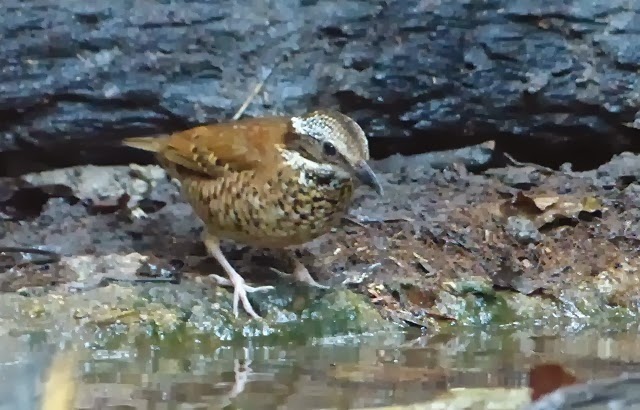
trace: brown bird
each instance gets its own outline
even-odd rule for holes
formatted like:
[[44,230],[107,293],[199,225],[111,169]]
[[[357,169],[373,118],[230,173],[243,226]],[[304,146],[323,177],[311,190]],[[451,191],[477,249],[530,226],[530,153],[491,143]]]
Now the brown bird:
[[[339,223],[351,203],[355,180],[371,187],[381,196],[383,190],[376,176],[368,164],[369,153],[367,140],[363,131],[354,120],[340,113],[332,111],[315,111],[302,116],[288,116],[253,118],[198,127],[166,136],[130,138],[123,141],[125,145],[154,152],[161,166],[174,178],[180,181],[183,193],[199,218],[204,222],[203,240],[209,252],[222,266],[230,279],[214,276],[220,284],[234,286],[233,311],[237,318],[239,300],[252,317],[259,318],[248,300],[247,293],[274,288],[270,286],[253,287],[246,284],[243,278],[230,264],[220,249],[220,239],[231,240],[255,247],[288,249],[293,246],[299,246],[328,232]],[[298,280],[316,286],[321,286],[313,279],[304,265],[294,257],[295,265],[293,276]]]

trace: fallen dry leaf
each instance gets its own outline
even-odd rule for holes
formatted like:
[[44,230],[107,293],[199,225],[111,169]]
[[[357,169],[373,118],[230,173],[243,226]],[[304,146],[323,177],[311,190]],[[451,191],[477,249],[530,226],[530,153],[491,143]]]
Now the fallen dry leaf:
[[531,397],[532,401],[536,401],[541,397],[554,391],[564,386],[572,385],[577,383],[577,378],[569,372],[561,365],[552,363],[535,365],[529,372],[529,386],[531,390]]
[[129,202],[131,198],[126,192],[118,197],[104,199],[92,200],[94,199],[89,199],[84,202],[90,215],[105,214],[114,213],[121,210],[126,209]]
[[600,200],[594,197],[563,196],[551,195],[547,195],[531,196],[519,191],[514,199],[505,201],[500,206],[500,212],[504,217],[517,216],[531,220],[538,228],[558,222],[564,219],[576,221],[582,218],[585,213],[591,215],[600,214],[606,209]]

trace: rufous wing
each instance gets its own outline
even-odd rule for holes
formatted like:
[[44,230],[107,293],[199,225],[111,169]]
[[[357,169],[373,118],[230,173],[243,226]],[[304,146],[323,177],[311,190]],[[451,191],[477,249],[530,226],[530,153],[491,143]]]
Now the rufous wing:
[[124,139],[123,144],[145,150],[155,152],[165,160],[197,173],[205,174],[212,177],[217,177],[228,171],[265,170],[274,165],[279,159],[277,147],[283,144],[289,125],[289,119],[285,117],[269,117],[265,118],[250,118],[232,122],[201,126],[162,137],[145,137]]

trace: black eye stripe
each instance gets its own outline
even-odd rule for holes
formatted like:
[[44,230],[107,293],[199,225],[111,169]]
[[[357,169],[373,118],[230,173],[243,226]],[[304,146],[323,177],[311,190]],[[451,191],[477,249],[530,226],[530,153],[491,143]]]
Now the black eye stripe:
[[336,155],[337,152],[335,146],[330,142],[324,142],[323,145],[323,150],[325,154],[329,156],[333,156]]

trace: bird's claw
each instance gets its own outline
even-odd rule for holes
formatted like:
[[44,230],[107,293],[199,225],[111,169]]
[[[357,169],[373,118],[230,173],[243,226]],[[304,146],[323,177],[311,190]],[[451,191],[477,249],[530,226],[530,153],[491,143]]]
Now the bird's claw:
[[243,307],[252,318],[261,320],[262,318],[256,313],[248,299],[247,294],[260,291],[265,291],[274,289],[274,286],[251,286],[242,281],[235,283],[229,279],[213,274],[209,275],[221,286],[231,286],[234,288],[233,299],[233,312],[235,317],[238,317],[239,311],[238,307],[240,301],[242,301]]
[[270,270],[275,273],[279,276],[285,278],[292,276],[294,276],[295,280],[306,284],[310,286],[315,287],[321,289],[329,289],[329,286],[323,285],[314,280],[308,273],[305,268],[306,274],[296,274],[295,272],[292,274],[287,274],[282,271],[272,267],[271,266]]

